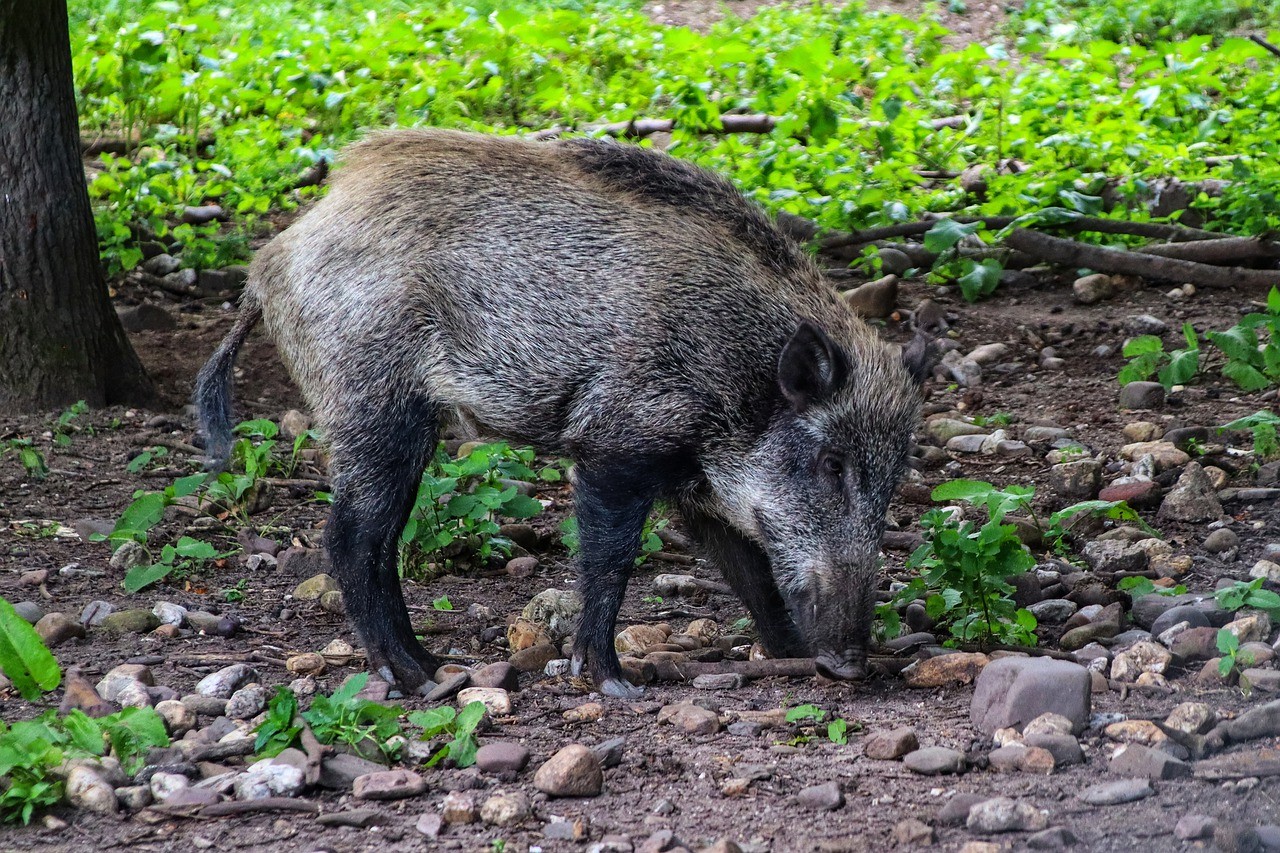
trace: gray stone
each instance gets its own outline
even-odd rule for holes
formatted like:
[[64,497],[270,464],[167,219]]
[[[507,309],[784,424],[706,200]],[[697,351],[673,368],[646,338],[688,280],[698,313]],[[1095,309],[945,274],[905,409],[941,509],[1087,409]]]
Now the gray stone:
[[1057,713],[1072,721],[1075,733],[1082,731],[1090,717],[1092,680],[1088,670],[1078,664],[1047,658],[1020,658],[1011,657],[997,659],[985,667],[977,678],[971,706],[971,719],[976,728],[989,735],[999,728],[1020,727],[1046,712]]
[[1048,815],[1028,803],[1004,797],[996,797],[976,804],[970,809],[966,823],[968,829],[982,833],[995,833],[1013,831],[1033,831],[1045,829],[1048,822]]
[[838,783],[834,780],[821,784],[804,788],[798,794],[799,805],[804,808],[820,811],[833,811],[844,805],[845,800]]
[[1136,801],[1147,797],[1154,793],[1148,779],[1124,779],[1116,781],[1098,784],[1087,788],[1078,795],[1080,799],[1091,805],[1116,805]]
[[494,741],[486,743],[479,748],[476,755],[476,766],[481,772],[492,774],[507,772],[515,772],[523,769],[529,760],[530,752],[528,748],[513,741]]
[[1096,539],[1086,543],[1081,554],[1095,572],[1113,573],[1118,572],[1140,572],[1148,568],[1149,554],[1135,543],[1117,539]]
[[591,746],[592,751],[597,757],[603,768],[615,767],[621,764],[626,745],[626,737],[616,737]]
[[1093,304],[1111,297],[1116,290],[1109,274],[1095,273],[1076,279],[1073,283],[1073,293],[1077,302],[1081,304]]
[[32,625],[36,624],[46,613],[37,603],[29,601],[22,601],[13,605],[14,610],[20,618]]
[[1122,746],[1112,755],[1107,768],[1113,774],[1131,777],[1144,777],[1155,780],[1164,780],[1188,777],[1192,774],[1190,765],[1160,750],[1152,749],[1146,746],[1131,743]]
[[847,304],[862,317],[873,319],[887,318],[895,310],[898,292],[898,275],[889,274],[880,279],[863,284],[842,294]]
[[965,435],[957,436],[947,441],[946,445],[946,449],[953,452],[970,454],[982,452],[984,445],[990,436],[978,434],[976,435]]
[[101,600],[95,600],[86,605],[82,611],[79,620],[84,625],[92,627],[100,624],[103,618],[104,618],[115,610],[114,604]]
[[323,787],[335,790],[351,790],[357,778],[369,774],[386,770],[383,766],[364,758],[346,752],[335,752],[325,755],[322,761],[319,784]]
[[1162,335],[1169,329],[1165,322],[1149,314],[1141,315],[1132,315],[1126,318],[1125,327],[1134,334],[1143,335]]
[[484,823],[496,826],[512,826],[520,823],[530,816],[531,808],[529,799],[522,791],[510,792],[499,791],[482,803],[479,810],[479,816]]
[[969,814],[974,806],[991,798],[985,794],[963,793],[955,793],[938,812],[935,818],[937,824],[943,826],[961,826],[966,824]]
[[327,592],[341,592],[335,579],[327,573],[321,573],[310,577],[298,584],[293,591],[293,598],[304,601],[318,600]]
[[1160,519],[1193,522],[1212,521],[1221,518],[1223,511],[1211,481],[1197,462],[1188,462],[1175,487],[1168,492],[1164,498],[1157,514]]
[[155,686],[154,677],[149,667],[137,664],[123,664],[113,668],[97,683],[96,688],[100,696],[108,702],[116,702],[121,691],[129,684],[140,683],[145,686]]
[[253,800],[271,797],[293,797],[301,793],[305,783],[304,771],[288,763],[277,763],[273,760],[258,762],[250,766],[246,772],[235,779],[234,787],[236,798],[242,800]]
[[425,781],[418,773],[405,769],[375,771],[358,777],[353,782],[353,796],[358,799],[381,800],[401,799],[418,795],[424,792],[427,786]]
[[1202,609],[1189,605],[1181,605],[1169,609],[1160,614],[1152,624],[1150,630],[1153,635],[1159,636],[1172,627],[1181,623],[1189,623],[1190,628],[1207,627],[1211,624]]
[[161,625],[159,618],[148,610],[132,609],[112,613],[104,617],[99,624],[99,629],[113,633],[148,633]]
[[1050,486],[1061,496],[1073,499],[1093,499],[1102,487],[1102,464],[1096,460],[1086,459],[1072,462],[1065,462],[1051,466],[1049,473]]
[[900,727],[889,730],[882,730],[871,733],[864,742],[864,755],[868,758],[876,760],[896,760],[918,749],[918,738],[916,732],[911,727]]
[[1204,540],[1203,547],[1207,552],[1214,554],[1223,554],[1239,546],[1239,539],[1236,533],[1228,528],[1223,527],[1212,531]]
[[109,565],[114,569],[123,572],[135,567],[148,564],[150,557],[146,549],[141,543],[131,540],[125,540],[116,548],[109,561]]
[[223,668],[203,678],[196,686],[196,692],[202,696],[220,699],[229,699],[234,692],[246,683],[257,680],[259,676],[257,672],[246,664],[238,663]]
[[150,303],[143,303],[136,306],[118,306],[116,311],[122,327],[129,332],[135,332],[155,330],[168,330],[176,327],[176,322],[172,316],[162,308]]
[[578,797],[599,795],[603,788],[603,777],[599,759],[589,748],[578,744],[572,744],[561,749],[540,767],[535,774],[534,785],[537,789],[551,796],[567,796]]
[[1044,749],[1050,753],[1054,759],[1055,766],[1065,766],[1084,762],[1084,753],[1076,738],[1067,734],[1036,734],[1026,736],[1024,742],[1027,747],[1034,747]]
[[185,775],[165,772],[158,772],[152,774],[148,784],[152,799],[159,803],[166,803],[179,791],[184,790],[190,787],[190,781]]
[[950,418],[932,418],[924,424],[926,433],[939,443],[944,445],[952,438],[964,435],[986,435],[986,429],[966,421]]
[[83,625],[73,620],[65,614],[56,611],[43,615],[34,625],[34,629],[48,648],[52,649],[74,638],[82,638],[86,636],[86,631]]
[[746,685],[746,677],[738,673],[719,673],[717,674],[705,674],[697,676],[693,679],[692,686],[697,689],[720,690],[738,689]]
[[1188,814],[1179,819],[1174,830],[1175,837],[1185,841],[1212,838],[1217,821],[1211,816],[1199,814]]
[[1165,389],[1159,382],[1135,381],[1127,384],[1121,388],[1119,400],[1120,408],[1126,410],[1147,410],[1160,408],[1163,404],[1165,399]]
[[435,838],[439,836],[443,828],[443,819],[441,815],[433,813],[424,813],[418,819],[415,824],[415,829],[420,833],[430,838]]
[[226,716],[232,719],[249,719],[261,712],[266,706],[268,698],[266,688],[258,684],[249,684],[234,692],[229,698],[224,712]]
[[159,619],[162,625],[170,625],[181,627],[185,624],[187,611],[180,605],[168,602],[157,602],[152,609],[153,614]]
[[1247,681],[1251,688],[1262,693],[1275,693],[1280,692],[1280,671],[1269,669],[1251,667],[1244,669],[1241,673],[1241,678]]
[[1059,598],[1041,600],[1029,605],[1027,609],[1036,617],[1038,623],[1042,624],[1053,625],[1061,624],[1071,617],[1078,609],[1077,605],[1070,600]]
[[1052,827],[1028,836],[1025,843],[1029,849],[1042,850],[1056,850],[1063,849],[1073,846],[1077,843],[1077,839],[1068,827]]
[[936,775],[956,773],[962,772],[965,768],[965,759],[964,754],[956,750],[943,747],[927,747],[907,754],[903,759],[904,765],[911,770],[922,775]]

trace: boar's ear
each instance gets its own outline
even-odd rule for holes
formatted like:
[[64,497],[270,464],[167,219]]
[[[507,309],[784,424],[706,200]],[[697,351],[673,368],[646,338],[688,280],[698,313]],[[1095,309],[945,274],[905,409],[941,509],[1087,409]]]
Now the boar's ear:
[[932,346],[933,338],[919,330],[914,337],[902,350],[902,363],[917,385],[921,385],[931,372],[936,362],[936,348]]
[[821,402],[843,385],[848,375],[848,361],[844,353],[820,328],[808,321],[803,321],[783,350],[778,364],[778,381],[783,394],[797,412],[802,412],[813,404]]

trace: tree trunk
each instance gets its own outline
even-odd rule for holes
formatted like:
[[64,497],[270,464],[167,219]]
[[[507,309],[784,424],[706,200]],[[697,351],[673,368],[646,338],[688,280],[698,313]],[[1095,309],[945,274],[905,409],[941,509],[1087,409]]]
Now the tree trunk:
[[152,396],[152,387],[113,310],[97,252],[96,234],[81,160],[72,73],[66,0],[0,0],[0,414],[20,414],[55,409],[82,399],[93,406],[146,403]]

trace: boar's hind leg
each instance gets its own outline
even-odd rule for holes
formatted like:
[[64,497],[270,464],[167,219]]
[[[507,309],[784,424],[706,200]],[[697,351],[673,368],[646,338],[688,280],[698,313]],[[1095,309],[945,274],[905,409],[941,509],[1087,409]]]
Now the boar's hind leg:
[[680,506],[680,512],[690,533],[712,562],[718,566],[735,592],[747,606],[753,617],[762,643],[769,654],[775,657],[806,657],[810,655],[809,646],[800,636],[774,580],[769,559],[760,546],[742,535],[719,519],[688,506]]
[[575,485],[575,505],[581,547],[580,562],[580,588],[584,606],[574,643],[573,672],[580,675],[585,659],[597,689],[603,694],[630,699],[640,697],[641,691],[624,680],[614,644],[614,627],[624,596],[631,569],[639,550],[643,527],[655,499],[656,487],[642,481],[634,481],[618,471],[599,472],[579,468]]
[[332,563],[342,588],[345,610],[367,649],[371,669],[409,692],[429,681],[440,663],[415,638],[397,570],[399,536],[410,514],[429,449],[435,447],[439,407],[425,398],[406,395],[394,398],[390,395],[374,409],[355,412],[330,426],[335,470],[335,499],[326,535]]

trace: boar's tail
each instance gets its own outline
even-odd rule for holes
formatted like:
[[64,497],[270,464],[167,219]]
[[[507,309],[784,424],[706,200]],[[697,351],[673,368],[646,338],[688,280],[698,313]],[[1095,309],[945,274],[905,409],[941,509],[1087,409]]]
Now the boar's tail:
[[197,376],[194,397],[201,433],[204,437],[207,457],[206,467],[211,470],[221,469],[228,459],[232,446],[231,375],[236,357],[249,332],[262,318],[262,309],[259,303],[246,291],[237,321]]

